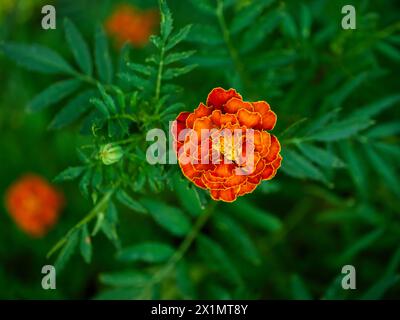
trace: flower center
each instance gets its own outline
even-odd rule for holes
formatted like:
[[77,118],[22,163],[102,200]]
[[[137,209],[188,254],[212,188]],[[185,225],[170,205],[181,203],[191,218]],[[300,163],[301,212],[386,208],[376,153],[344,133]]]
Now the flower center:
[[239,156],[241,153],[241,146],[240,141],[234,141],[240,139],[234,139],[234,137],[232,136],[223,136],[223,135],[215,139],[214,138],[212,145],[212,149],[217,151],[224,156],[227,160],[235,162],[238,160]]

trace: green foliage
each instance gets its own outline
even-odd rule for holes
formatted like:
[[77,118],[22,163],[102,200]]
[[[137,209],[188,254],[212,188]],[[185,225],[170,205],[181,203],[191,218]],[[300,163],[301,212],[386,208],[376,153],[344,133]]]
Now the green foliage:
[[[262,0],[195,0],[182,4],[186,13],[179,15],[177,2],[159,0],[161,22],[158,34],[151,36],[149,46],[139,50],[126,45],[115,54],[102,27],[93,30],[92,41],[69,18],[64,21],[65,46],[74,60],[70,62],[51,49],[40,45],[19,44],[9,41],[0,43],[0,51],[25,69],[53,76],[51,83],[28,103],[28,111],[50,113],[52,118],[49,128],[53,130],[76,124],[84,140],[77,151],[78,164],[71,164],[55,178],[55,182],[73,181],[92,208],[88,213],[74,212],[80,218],[74,226],[67,218],[68,230],[47,254],[49,258],[54,256],[57,269],[77,267],[74,252],[80,252],[84,261],[100,271],[98,299],[185,298],[244,299],[248,298],[339,299],[347,298],[376,299],[395,296],[398,292],[400,254],[398,249],[399,165],[400,155],[398,109],[400,99],[397,72],[400,54],[399,25],[384,17],[380,21],[366,10],[367,2],[359,9],[357,32],[341,30],[337,6],[316,0],[309,2]],[[275,181],[264,181],[253,194],[239,199],[232,204],[214,203],[204,191],[184,179],[176,166],[150,165],[146,160],[146,131],[155,128],[168,129],[168,121],[174,119],[179,112],[192,110],[212,87],[236,88],[247,101],[267,100],[278,116],[277,128],[273,132],[281,142],[283,161]],[[353,293],[342,291],[340,269],[343,264],[355,264],[361,290]],[[106,146],[121,148],[121,157],[108,163],[104,161]],[[103,251],[115,250],[117,264],[107,255],[107,264],[98,262],[105,255]],[[371,8],[383,15],[382,6],[370,4]],[[191,24],[178,28],[189,17]],[[382,258],[392,257],[385,267]],[[58,277],[68,279],[65,271]]]

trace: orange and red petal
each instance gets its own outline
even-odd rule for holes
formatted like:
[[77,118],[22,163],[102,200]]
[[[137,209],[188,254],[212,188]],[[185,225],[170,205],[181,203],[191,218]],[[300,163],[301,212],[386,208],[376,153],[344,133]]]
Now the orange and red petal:
[[225,113],[236,114],[239,110],[243,109],[251,111],[253,111],[253,107],[251,103],[247,102],[245,102],[240,98],[231,98],[225,105],[223,108],[223,111],[227,112]]
[[186,128],[186,121],[190,114],[190,112],[181,112],[177,117],[175,121],[172,123],[171,130],[173,136],[175,140],[178,140],[179,135],[182,130]]
[[220,200],[226,202],[232,202],[236,200],[239,189],[239,187],[231,187],[233,188],[222,189],[224,190],[214,189],[210,190],[210,194],[213,199],[216,200]]
[[270,164],[266,165],[262,173],[261,174],[262,180],[268,180],[272,178],[276,171],[272,165],[273,164]]
[[259,113],[253,112],[246,109],[240,109],[237,113],[238,120],[240,125],[245,126],[250,129],[255,127],[261,123],[261,117]]
[[226,102],[227,102],[232,98],[237,98],[242,99],[241,94],[237,93],[235,89],[232,89],[226,90],[220,87],[217,87],[211,91],[207,98],[207,106],[212,107],[216,109],[222,109],[222,108]]
[[232,124],[237,124],[238,122],[236,116],[232,114],[223,114],[221,110],[214,110],[211,115],[211,117],[210,117],[214,124],[219,127],[223,126],[229,123]]
[[208,116],[212,113],[212,108],[207,107],[207,106],[202,103],[200,103],[198,107],[194,110],[194,112],[189,115],[186,120],[186,126],[189,128],[193,128],[194,122],[196,119]]
[[267,155],[265,158],[267,162],[268,163],[269,163],[275,160],[277,157],[281,149],[280,143],[279,142],[277,138],[273,135],[271,135],[271,143],[268,154]]
[[254,184],[247,181],[241,185],[239,190],[238,195],[239,196],[253,192],[257,186],[257,184]]
[[233,176],[226,178],[226,179],[223,183],[223,184],[225,188],[228,188],[241,185],[243,183],[247,180],[247,177],[242,175],[233,175]]
[[262,116],[261,125],[262,129],[267,130],[272,130],[275,126],[277,119],[277,118],[276,114],[272,111],[271,110],[266,113],[266,114]]

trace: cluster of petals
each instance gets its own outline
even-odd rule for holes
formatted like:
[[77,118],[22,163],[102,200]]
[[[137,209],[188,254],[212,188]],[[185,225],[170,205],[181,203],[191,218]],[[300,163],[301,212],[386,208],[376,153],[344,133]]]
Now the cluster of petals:
[[57,221],[59,214],[64,202],[63,195],[45,180],[39,176],[30,174],[22,177],[9,187],[6,194],[6,206],[10,215],[18,226],[29,235],[35,237],[43,237]]
[[[201,103],[193,112],[181,112],[177,117],[172,127],[178,160],[182,173],[198,187],[209,190],[212,199],[228,202],[233,202],[240,196],[253,192],[262,180],[269,180],[273,178],[281,164],[282,158],[280,154],[281,147],[278,139],[267,131],[273,129],[278,118],[265,101],[251,102],[243,101],[242,96],[234,89],[226,90],[219,87],[212,90],[208,96],[206,104]],[[224,140],[226,144],[216,143],[215,134],[222,138],[226,132],[231,132],[233,138],[237,131],[241,132],[240,139]],[[252,162],[251,169],[246,171],[250,158]],[[219,158],[215,161],[215,149],[219,152]],[[226,141],[232,141],[232,144],[227,145]],[[205,130],[211,134],[204,135]],[[247,152],[250,145],[251,153]],[[193,152],[197,147],[198,151]]]

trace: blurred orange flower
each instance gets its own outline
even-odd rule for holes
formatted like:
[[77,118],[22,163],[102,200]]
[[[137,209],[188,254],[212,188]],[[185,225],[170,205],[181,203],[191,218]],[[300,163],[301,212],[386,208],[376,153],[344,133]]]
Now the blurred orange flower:
[[[251,102],[245,102],[239,93],[232,89],[214,88],[208,96],[206,104],[201,103],[193,112],[181,112],[172,126],[172,132],[175,140],[179,164],[184,175],[199,187],[209,190],[213,199],[228,202],[234,202],[238,197],[252,192],[262,180],[269,180],[273,178],[281,164],[282,158],[280,154],[281,147],[277,138],[266,131],[274,128],[277,119],[276,115],[265,101]],[[236,132],[241,133],[235,143],[235,138],[229,140],[224,137],[235,136]],[[210,132],[208,135],[204,135],[204,129]],[[250,169],[247,162],[251,162]],[[248,154],[245,149],[250,150]]]
[[41,177],[33,174],[29,174],[24,176],[11,185],[7,191],[6,196],[6,206],[11,216],[19,227],[28,234],[34,237],[40,237],[45,235],[48,231],[57,221],[59,214],[64,202],[63,195],[45,180]]
[[137,47],[144,47],[148,42],[150,37],[154,32],[159,22],[159,15],[157,10],[150,10],[144,11],[129,5],[125,4],[119,6],[108,19],[105,24],[107,32],[111,35],[115,37],[119,46],[123,45],[126,41]]

